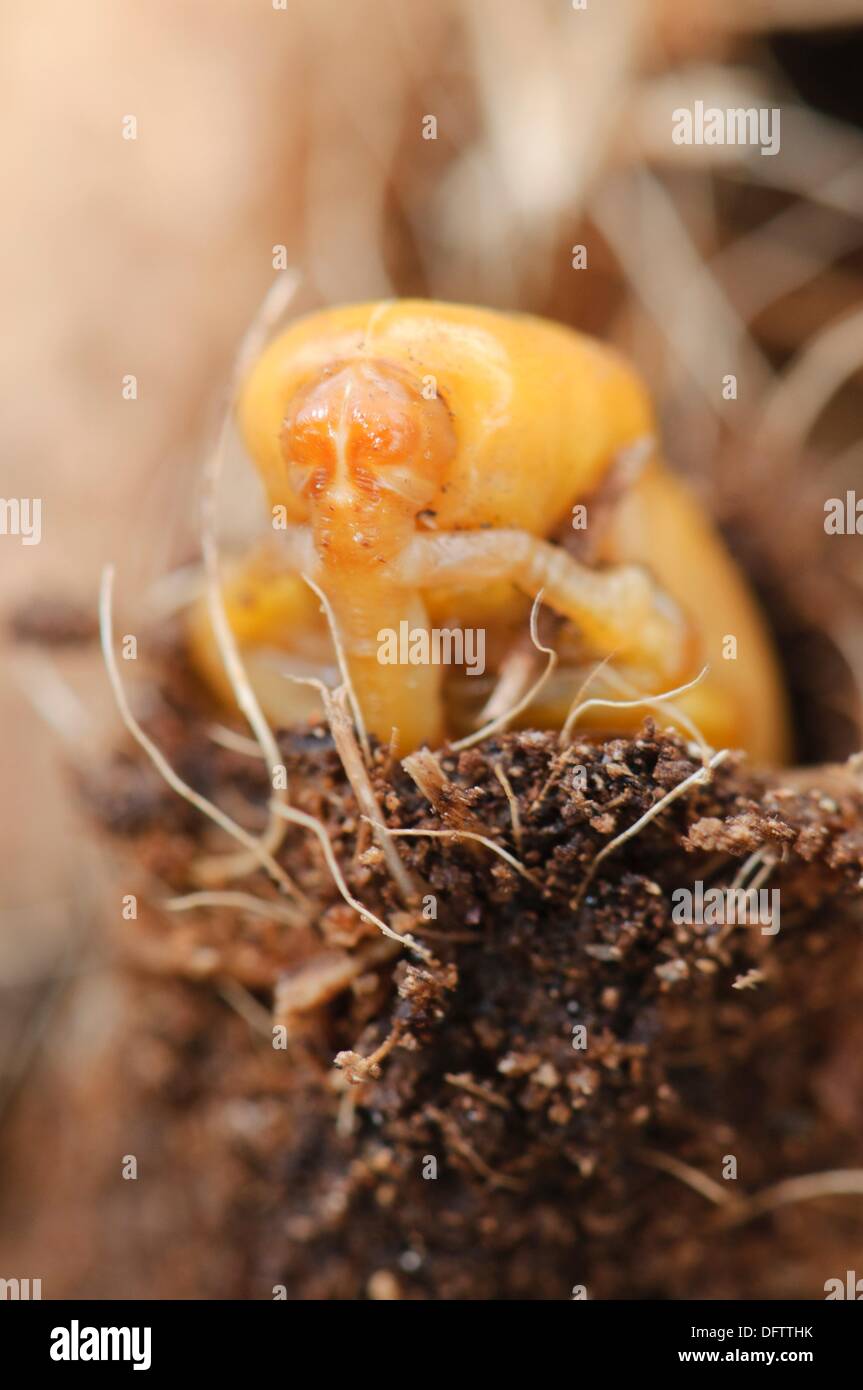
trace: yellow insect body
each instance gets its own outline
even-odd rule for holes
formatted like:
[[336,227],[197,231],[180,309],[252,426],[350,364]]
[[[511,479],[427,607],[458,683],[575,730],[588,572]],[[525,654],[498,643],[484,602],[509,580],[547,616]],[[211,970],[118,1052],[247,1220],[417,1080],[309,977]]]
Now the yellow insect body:
[[[262,654],[274,649],[311,664],[328,662],[318,604],[299,575],[312,577],[330,601],[365,724],[384,741],[397,729],[400,751],[440,741],[460,723],[454,674],[433,663],[390,665],[381,660],[383,635],[482,623],[491,657],[499,662],[525,626],[530,602],[538,591],[564,621],[560,653],[572,662],[570,682],[560,682],[530,713],[531,723],[560,724],[582,676],[598,658],[613,654],[615,667],[646,694],[684,683],[709,661],[710,674],[676,704],[715,745],[741,746],[761,760],[781,760],[787,755],[787,723],[781,687],[764,625],[743,581],[705,516],[653,453],[654,418],[640,379],[617,353],[581,334],[535,318],[426,301],[394,301],[329,310],[298,321],[268,347],[247,377],[237,406],[242,433],[268,493],[275,535],[226,585],[227,610],[263,705],[278,723],[304,714],[295,690]],[[210,628],[201,609],[192,619],[193,645],[203,670],[220,684]],[[588,537],[596,514],[590,563],[571,554],[573,507],[585,505]],[[611,729],[638,727],[645,710],[593,713],[593,723]],[[618,471],[624,482],[619,497],[593,507]]]

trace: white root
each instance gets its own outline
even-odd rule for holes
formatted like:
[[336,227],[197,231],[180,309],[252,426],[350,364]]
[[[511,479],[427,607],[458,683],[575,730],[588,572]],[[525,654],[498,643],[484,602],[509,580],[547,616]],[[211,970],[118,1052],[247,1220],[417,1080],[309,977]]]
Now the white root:
[[[705,665],[698,675],[688,682],[667,691],[631,699],[593,698],[571,707],[561,731],[559,740],[561,747],[569,741],[573,728],[583,713],[592,708],[624,709],[629,708],[653,708],[669,714],[692,735],[701,747],[703,761],[706,766],[712,750],[695,724],[685,714],[670,707],[667,702],[698,685],[708,672],[709,666]],[[630,686],[618,674],[608,670],[608,677],[623,686]],[[592,677],[599,672],[593,671]]]
[[541,889],[542,885],[538,878],[504,848],[488,837],[476,832],[458,829],[397,828],[388,830],[389,834],[395,837],[422,837],[472,841],[481,844],[492,851],[535,887]]
[[538,615],[544,591],[542,590],[537,594],[532,607],[530,621],[530,633],[533,644],[537,650],[548,658],[545,670],[531,688],[517,703],[472,734],[450,745],[453,751],[461,751],[471,747],[504,728],[536,699],[550,677],[558,663],[557,651],[540,643],[537,630]]
[[659,814],[694,785],[703,785],[709,781],[712,772],[730,753],[730,749],[723,749],[713,755],[709,762],[685,778],[662,797],[628,828],[610,841],[600,850],[591,862],[578,892],[576,901],[580,903],[588,886],[593,879],[600,863],[622,845],[637,835]]
[[657,1150],[644,1149],[637,1151],[635,1156],[639,1161],[668,1174],[674,1177],[718,1207],[725,1207],[732,1204],[734,1200],[727,1187],[673,1156]]
[[187,784],[168,763],[161,751],[143,730],[132,713],[122,683],[113,647],[112,597],[114,576],[114,565],[109,565],[103,570],[100,591],[100,632],[102,651],[110,682],[123,723],[131,735],[147,755],[159,773],[175,792],[223,829],[226,833],[243,845],[255,864],[265,867],[272,878],[287,893],[296,895],[297,891],[288,876],[259,839],[249,833],[218,807]]
[[432,959],[430,953],[409,934],[399,934],[352,895],[343,876],[325,828],[321,821],[293,806],[274,803],[274,812],[289,821],[311,831],[320,843],[327,866],[343,899],[364,920],[376,926],[387,937],[410,949],[427,962]]
[[[234,634],[229,623],[221,586],[216,528],[216,509],[218,486],[230,431],[231,411],[239,383],[250,362],[259,354],[273,328],[285,312],[297,289],[299,277],[287,274],[275,282],[243,339],[234,364],[228,398],[216,444],[205,467],[201,517],[201,538],[206,574],[206,590],[211,624],[218,648],[237,703],[259,743],[270,774],[271,786],[275,789],[282,763],[277,743],[246,674]],[[204,860],[198,869],[202,877],[241,877],[250,871],[247,854]],[[269,823],[261,842],[267,853],[275,854],[283,841],[285,823],[271,813]],[[273,791],[276,801],[288,801],[287,787]]]
[[360,705],[356,695],[350,675],[344,647],[332,607],[328,598],[319,586],[307,575],[303,573],[302,578],[307,585],[316,595],[320,601],[329,627],[343,684],[347,692],[358,737],[367,765],[371,763],[371,756],[367,733]]
[[308,926],[308,917],[306,913],[296,911],[284,903],[272,901],[249,893],[225,890],[196,892],[163,900],[159,905],[164,909],[173,912],[181,912],[212,908],[223,908],[244,912],[278,921],[292,927]]
[[263,761],[263,754],[259,744],[255,741],[221,724],[212,724],[207,731],[212,741],[230,751],[254,758]]
[[509,806],[512,825],[513,839],[517,849],[521,852],[522,842],[522,827],[519,806],[511,784],[502,764],[496,762],[493,769],[496,777],[504,791]]
[[772,1185],[733,1205],[722,1219],[722,1226],[738,1226],[787,1205],[826,1197],[845,1196],[863,1196],[863,1169],[831,1170],[789,1178]]
[[653,1150],[641,1150],[635,1155],[638,1160],[672,1176],[722,1210],[718,1222],[723,1229],[738,1226],[785,1206],[826,1197],[849,1196],[863,1196],[863,1169],[831,1170],[784,1179],[748,1197],[739,1198],[729,1193],[726,1187],[689,1165],[668,1154]]

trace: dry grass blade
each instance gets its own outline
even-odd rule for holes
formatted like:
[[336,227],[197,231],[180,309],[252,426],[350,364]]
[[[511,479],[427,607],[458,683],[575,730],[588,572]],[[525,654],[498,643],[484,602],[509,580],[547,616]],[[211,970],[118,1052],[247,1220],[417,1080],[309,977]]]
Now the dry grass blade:
[[[591,204],[591,213],[622,265],[631,286],[667,340],[677,362],[699,385],[706,405],[716,414],[721,414],[721,398],[716,387],[726,373],[743,374],[753,391],[762,392],[772,376],[769,366],[718,281],[705,264],[665,187],[645,168],[601,189]],[[641,234],[633,240],[633,218]]]
[[763,409],[755,443],[760,447],[802,445],[824,407],[847,379],[863,365],[863,308],[859,308],[821,331],[802,349],[770,394]]
[[94,722],[87,708],[73,689],[63,678],[52,659],[40,653],[28,653],[26,657],[17,656],[11,671],[20,689],[35,711],[63,740],[73,753],[81,748],[94,731]]
[[392,843],[389,830],[380,820],[380,809],[350,721],[342,703],[348,694],[343,686],[332,693],[321,680],[314,678],[290,676],[293,683],[311,686],[319,691],[336,748],[346,775],[365,819],[374,826],[377,839],[389,871],[405,904],[413,903],[418,898],[418,889]]
[[504,791],[509,805],[513,832],[513,840],[520,854],[522,845],[522,829],[519,806],[511,784],[503,767],[500,763],[495,763],[493,770]]

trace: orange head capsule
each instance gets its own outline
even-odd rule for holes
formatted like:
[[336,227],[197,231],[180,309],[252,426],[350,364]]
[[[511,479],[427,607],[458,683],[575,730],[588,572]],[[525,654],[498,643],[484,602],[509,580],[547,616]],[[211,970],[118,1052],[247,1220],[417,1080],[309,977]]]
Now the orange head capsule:
[[448,410],[440,399],[424,397],[419,383],[400,367],[385,361],[365,358],[327,366],[297,391],[287,408],[279,440],[290,489],[308,507],[316,546],[322,559],[345,564],[387,560],[400,550],[414,527],[417,515],[435,499],[456,446]]

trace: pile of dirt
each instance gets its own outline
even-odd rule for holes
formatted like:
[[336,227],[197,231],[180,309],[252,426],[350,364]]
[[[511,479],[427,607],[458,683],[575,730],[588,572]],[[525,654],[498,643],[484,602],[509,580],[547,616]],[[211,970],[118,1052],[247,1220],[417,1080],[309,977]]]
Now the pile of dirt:
[[[310,900],[306,926],[280,921],[284,901],[263,870],[225,888],[261,898],[257,912],[228,903],[169,912],[163,900],[199,890],[193,866],[214,847],[212,826],[170,790],[132,743],[87,778],[81,792],[119,865],[118,893],[136,895],[137,916],[116,926],[122,1008],[98,1062],[66,1092],[61,1125],[94,1130],[77,1182],[78,1222],[97,1234],[86,1272],[75,1271],[75,1292],[269,1298],[283,1286],[287,1298],[569,1298],[583,1287],[590,1297],[823,1297],[824,1281],[853,1267],[863,1228],[863,1205],[853,1177],[815,1178],[812,1190],[775,1187],[790,1177],[863,1167],[863,967],[859,945],[863,864],[863,780],[852,763],[778,780],[731,755],[608,854],[596,856],[702,765],[698,749],[646,723],[638,737],[574,742],[563,754],[553,733],[510,733],[407,771],[376,747],[371,782],[390,828],[463,832],[396,840],[418,891],[413,906],[401,900],[325,726],[279,733],[293,803],[322,821],[353,896],[399,931],[410,930],[425,952],[407,952],[357,916],[339,894],[314,835],[290,825],[278,859]],[[183,778],[251,828],[265,827],[269,784],[263,761],[213,740],[212,710],[175,652],[160,671],[161,700],[146,727]],[[772,919],[744,926],[679,920],[680,890],[731,886],[737,878],[777,891]],[[121,1183],[117,1144],[140,1164],[139,1182]],[[511,859],[463,833],[486,836]],[[111,1113],[110,1137],[93,1119]]]

